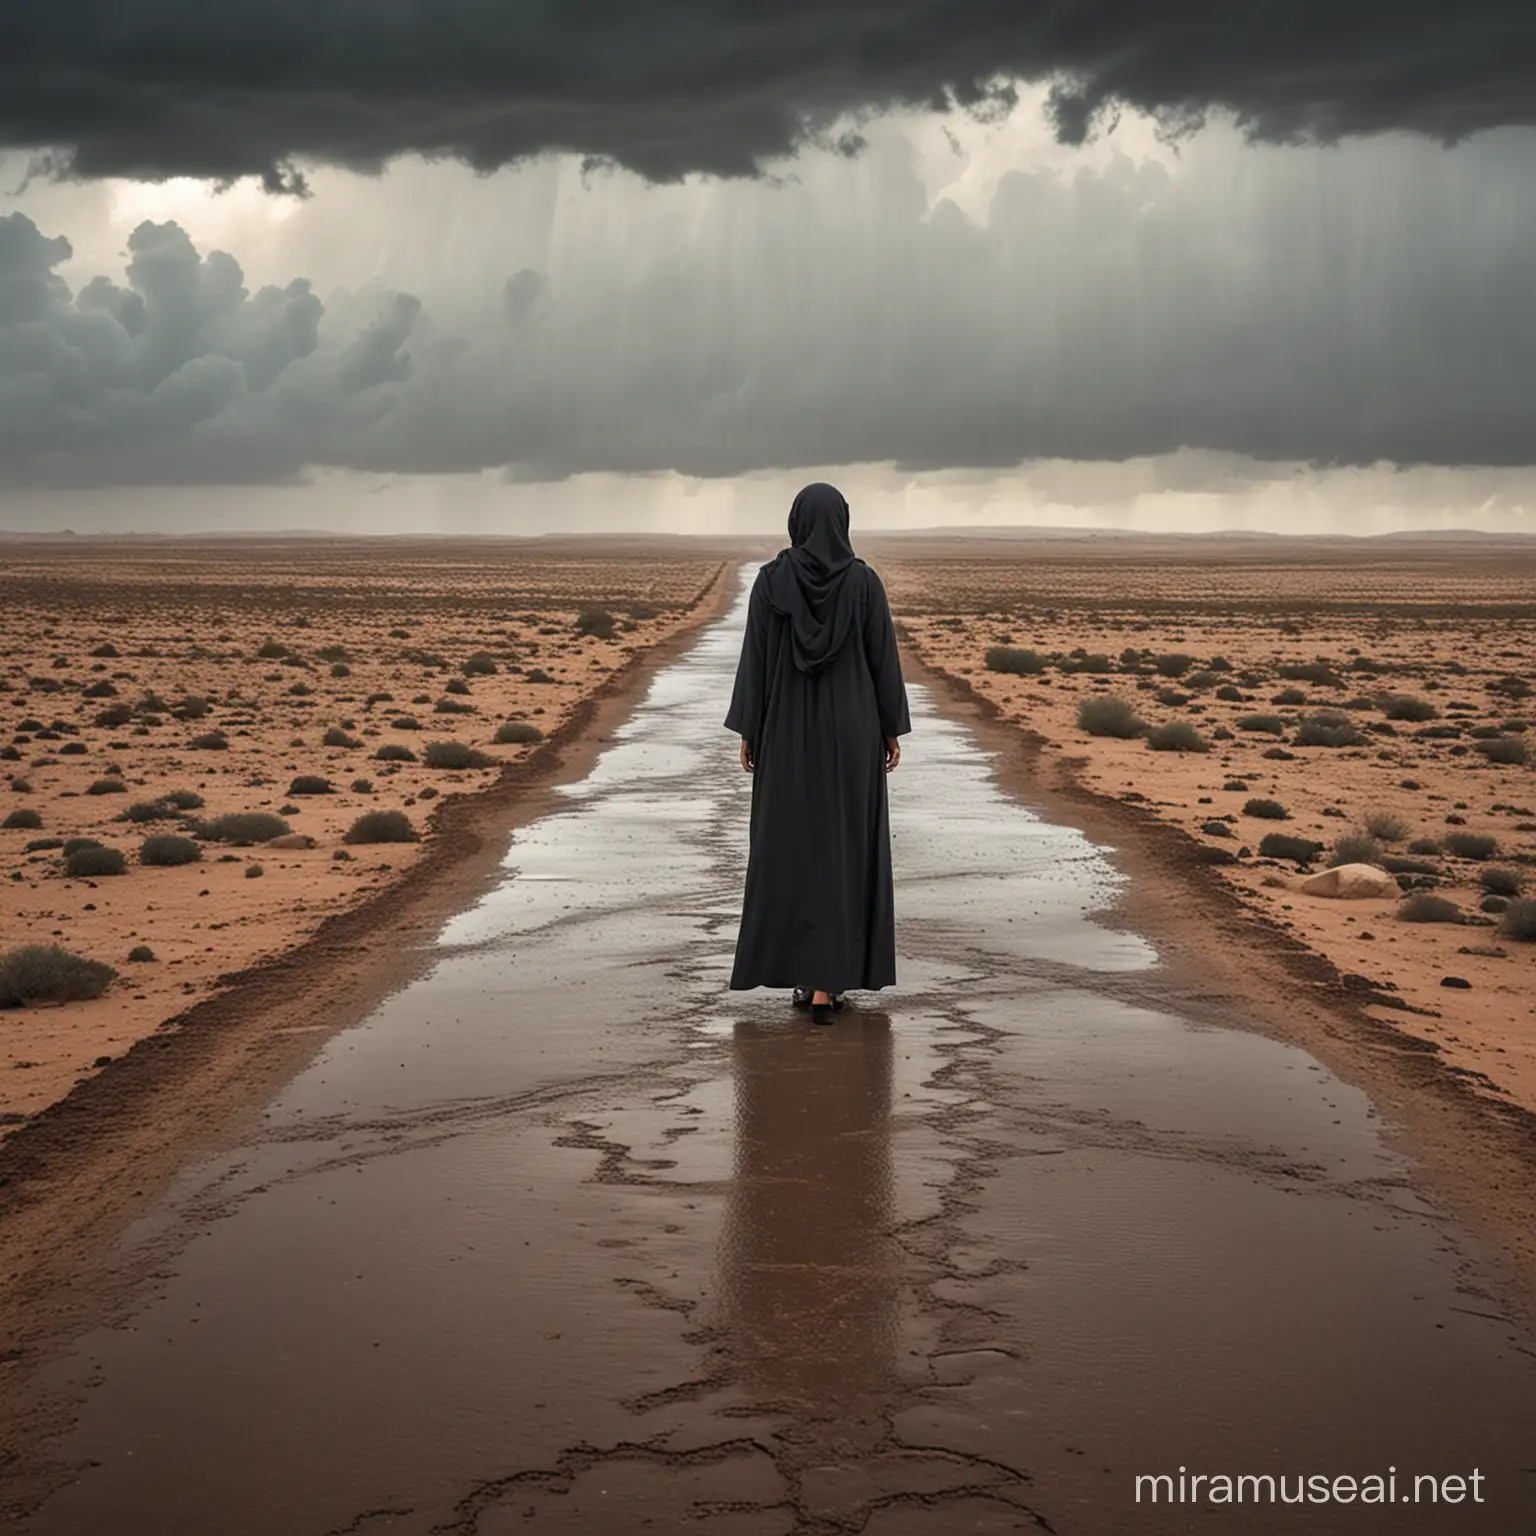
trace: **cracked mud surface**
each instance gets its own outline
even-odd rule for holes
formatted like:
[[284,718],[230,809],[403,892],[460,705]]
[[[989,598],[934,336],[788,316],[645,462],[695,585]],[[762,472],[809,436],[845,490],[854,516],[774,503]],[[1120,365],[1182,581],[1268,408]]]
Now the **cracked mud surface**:
[[[1192,994],[1138,936],[1096,922],[1119,878],[1082,835],[1042,822],[1001,795],[973,738],[914,689],[915,735],[892,790],[903,985],[818,1031],[777,997],[724,993],[741,876],[748,785],[717,722],[739,635],[739,610],[666,671],[589,776],[513,840],[504,882],[444,928],[433,970],[327,1045],[238,1144],[193,1166],[128,1241],[155,1254],[158,1275],[124,1326],[87,1333],[42,1384],[76,1399],[74,1426],[53,1448],[67,1472],[24,1531],[262,1535],[706,1531],[724,1536],[925,1536],[935,1532],[1514,1531],[1535,1508],[1536,1355],[1485,1284],[1470,1240],[1424,1200],[1368,1101],[1301,1051],[1185,1008]],[[1219,1509],[1135,1505],[1135,1474],[1175,1470],[1364,1473],[1386,1468],[1486,1474],[1486,1507]]]

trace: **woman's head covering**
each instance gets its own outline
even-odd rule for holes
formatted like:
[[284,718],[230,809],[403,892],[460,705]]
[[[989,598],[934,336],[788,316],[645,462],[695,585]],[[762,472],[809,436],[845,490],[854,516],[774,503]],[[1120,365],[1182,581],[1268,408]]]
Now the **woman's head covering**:
[[765,568],[770,607],[789,618],[793,659],[801,672],[818,673],[838,655],[852,627],[856,592],[847,590],[845,577],[857,561],[849,540],[849,507],[840,492],[828,483],[812,483],[799,492],[791,508],[788,525],[791,545]]

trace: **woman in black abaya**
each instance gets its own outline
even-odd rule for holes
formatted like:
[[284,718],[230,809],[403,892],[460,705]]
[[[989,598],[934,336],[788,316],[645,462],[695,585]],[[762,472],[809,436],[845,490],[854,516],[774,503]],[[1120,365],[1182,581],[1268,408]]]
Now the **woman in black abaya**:
[[885,776],[900,763],[899,737],[911,729],[891,615],[882,583],[850,548],[848,505],[834,486],[810,484],[796,496],[789,518],[790,546],[760,570],[751,594],[745,635],[726,727],[741,736],[741,765],[753,775],[750,858],[731,988],[788,987],[819,1023],[831,1023],[839,995],[846,989],[877,989],[895,982],[894,905]]

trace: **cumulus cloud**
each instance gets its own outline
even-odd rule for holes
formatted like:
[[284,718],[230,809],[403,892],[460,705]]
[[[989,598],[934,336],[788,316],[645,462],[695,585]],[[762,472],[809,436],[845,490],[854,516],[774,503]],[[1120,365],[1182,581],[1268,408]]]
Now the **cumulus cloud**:
[[437,216],[387,179],[318,199],[282,226],[296,250],[315,249],[313,230],[400,226],[399,248],[438,284],[403,292],[329,292],[287,275],[251,293],[233,256],[199,251],[174,223],[141,224],[120,277],[62,280],[70,245],[19,214],[0,222],[0,479],[11,485],[286,482],[313,466],[399,474],[502,470],[518,480],[667,471],[708,478],[816,464],[889,463],[909,469],[1000,468],[1038,459],[1119,460],[1196,449],[1278,463],[1520,465],[1533,461],[1536,211],[1525,131],[1455,151],[1396,137],[1329,151],[1253,147],[1211,130],[1164,159],[1104,153],[1092,167],[1002,173],[979,218],[925,192],[917,149],[897,130],[876,125],[863,158],[810,157],[793,180],[654,188],[618,172],[587,185],[575,163],[473,183],[437,245]]
[[[300,189],[304,160],[371,169],[404,152],[454,156],[485,169],[554,149],[611,161],[663,182],[693,171],[745,176],[850,114],[896,106],[956,105],[984,113],[1009,107],[1012,78],[1055,81],[1050,108],[1062,138],[1075,140],[1124,105],[1185,125],[1222,108],[1263,139],[1322,138],[1400,128],[1449,140],[1490,128],[1536,122],[1536,64],[1522,0],[1253,0],[1217,8],[1201,0],[909,0],[900,6],[857,0],[766,6],[759,0],[601,0],[575,7],[516,0],[402,0],[366,7],[347,0],[228,0],[193,8],[149,0],[17,0],[0,15],[0,143],[37,148],[77,176],[262,176],[273,189]],[[858,133],[843,129],[838,144],[856,150]]]

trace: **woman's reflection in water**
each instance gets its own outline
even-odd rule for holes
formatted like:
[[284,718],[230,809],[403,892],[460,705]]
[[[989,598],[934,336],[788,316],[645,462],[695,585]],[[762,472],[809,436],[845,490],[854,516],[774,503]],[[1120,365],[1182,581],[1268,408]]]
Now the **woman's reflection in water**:
[[844,1418],[860,1399],[886,1394],[896,1381],[897,1281],[890,1140],[893,1044],[887,1015],[849,1013],[825,1030],[747,1022],[736,1024],[733,1045],[736,1104],[735,1166],[723,1241],[722,1265],[728,1341],[744,1390],[763,1400],[792,1403],[815,1417]]

